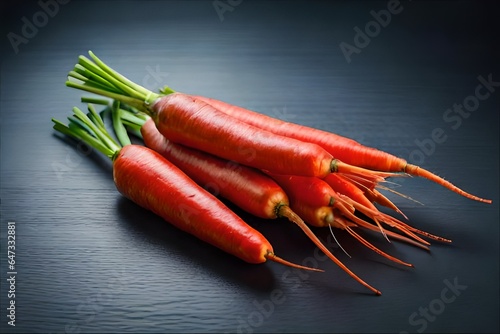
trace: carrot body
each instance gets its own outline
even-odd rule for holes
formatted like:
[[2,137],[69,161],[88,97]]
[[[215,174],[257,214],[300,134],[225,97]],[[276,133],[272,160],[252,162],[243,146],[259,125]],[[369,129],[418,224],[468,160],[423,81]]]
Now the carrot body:
[[450,190],[470,199],[491,204],[491,200],[481,198],[468,193],[457,187],[450,182],[418,166],[410,164],[404,159],[395,156],[391,154],[372,147],[365,146],[354,140],[329,132],[284,121],[215,99],[201,96],[196,96],[196,98],[209,104],[229,115],[244,122],[280,135],[319,145],[331,154],[335,158],[347,164],[358,166],[368,169],[391,172],[402,172],[428,179]]
[[[68,127],[56,119],[52,119],[55,130],[84,142],[110,158],[113,163],[113,179],[118,191],[131,200],[144,208],[153,212],[183,231],[187,232],[212,245],[249,263],[262,263],[269,260],[295,268],[316,271],[323,271],[318,269],[299,265],[285,260],[275,255],[270,244],[264,236],[248,225],[232,211],[214,196],[199,186],[177,167],[156,152],[144,146],[128,144],[121,146],[112,138],[105,128],[103,120],[96,111],[90,108],[90,117],[76,107],[73,109],[75,118],[70,118],[70,123]],[[121,137],[124,133],[116,134]]]
[[269,219],[281,217],[285,217],[299,226],[314,243],[324,253],[335,263],[356,280],[379,295],[380,292],[367,284],[352,272],[329,251],[313,233],[301,218],[301,214],[306,214],[310,212],[297,212],[290,207],[287,195],[279,185],[271,178],[255,169],[236,164],[199,151],[169,142],[158,130],[152,119],[148,119],[141,128],[141,133],[146,145],[174,163],[199,184],[210,185],[219,191],[221,195],[247,211],[258,216]]
[[194,96],[235,118],[260,128],[285,136],[308,142],[315,143],[321,146],[336,158],[346,163],[367,168],[385,171],[404,172],[406,165],[406,161],[374,148],[367,147],[352,139],[329,132],[281,120],[259,113],[215,99],[201,96]]
[[141,128],[141,132],[145,145],[165,157],[193,179],[198,184],[213,193],[228,199],[240,208],[258,217],[270,219],[279,217],[279,205],[288,205],[288,197],[279,185],[270,178],[258,170],[233,162],[221,159],[215,156],[168,141],[157,129],[153,120],[149,119]]
[[113,177],[117,188],[122,194],[136,203],[160,216],[180,229],[193,235],[249,263],[262,263],[266,261],[266,254],[274,252],[271,244],[257,231],[244,222],[220,201],[197,185],[186,175],[174,165],[166,160],[159,154],[145,147],[133,145],[128,145],[123,148],[115,159],[113,165]]
[[151,107],[155,113],[153,117],[160,133],[173,142],[204,151],[226,159],[261,169],[269,169],[276,173],[300,175],[325,176],[331,172],[333,157],[327,152],[316,144],[305,143],[298,140],[274,134],[237,120],[219,111],[213,107],[197,99],[181,93],[176,93],[159,98]]
[[350,204],[345,203],[331,187],[322,179],[314,177],[310,177],[291,175],[283,175],[270,173],[271,177],[275,179],[278,184],[285,190],[290,199],[291,203],[302,203],[302,204],[317,208],[327,206],[331,206],[339,210],[345,214],[350,214],[354,213],[355,208]]

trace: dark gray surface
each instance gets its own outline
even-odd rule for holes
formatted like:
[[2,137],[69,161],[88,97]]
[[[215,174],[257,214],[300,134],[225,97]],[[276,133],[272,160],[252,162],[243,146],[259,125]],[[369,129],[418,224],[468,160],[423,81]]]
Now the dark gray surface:
[[[447,109],[474,95],[479,75],[500,82],[497,9],[494,2],[402,2],[402,11],[348,62],[339,47],[341,42],[354,44],[355,26],[362,28],[374,18],[369,13],[387,8],[387,2],[268,2],[234,1],[221,20],[211,1],[91,1],[66,3],[16,52],[7,38],[3,37],[1,77],[1,332],[356,332],[499,332],[498,170],[500,86],[459,124],[442,119]],[[398,180],[399,190],[424,203],[424,206],[391,195],[415,226],[453,239],[453,245],[434,244],[430,253],[399,243],[387,244],[377,235],[369,239],[385,250],[415,265],[414,269],[400,268],[365,249],[342,232],[336,232],[339,240],[352,256],[351,260],[334,247],[335,254],[364,279],[382,291],[382,297],[373,296],[329,261],[318,261],[327,273],[302,275],[276,264],[248,265],[192,238],[122,198],[114,188],[109,161],[97,154],[84,155],[72,143],[53,134],[50,117],[64,119],[83,94],[64,86],[66,75],[80,55],[90,49],[126,76],[152,89],[168,83],[176,90],[211,96],[295,122],[336,132],[411,160],[418,156],[416,140],[428,140],[433,130],[441,127],[447,136],[421,164],[471,192],[494,200],[491,205],[470,201],[421,179]],[[296,227],[284,221],[263,221],[238,212],[270,240],[277,254],[298,262],[314,259],[315,249]],[[16,328],[6,325],[7,221],[16,221]],[[30,21],[41,8],[36,2],[22,2],[2,8],[3,36],[11,32],[22,34],[23,16]],[[455,295],[446,289],[446,281],[466,286]],[[273,291],[282,292],[280,303],[269,306]],[[328,230],[315,230],[323,240],[328,240]]]

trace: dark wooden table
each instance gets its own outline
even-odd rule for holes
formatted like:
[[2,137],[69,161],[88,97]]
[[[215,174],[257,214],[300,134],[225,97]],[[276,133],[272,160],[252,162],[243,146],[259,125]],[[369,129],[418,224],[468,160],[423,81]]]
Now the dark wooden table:
[[[49,1],[2,4],[1,131],[1,332],[242,332],[499,332],[499,288],[499,132],[500,83],[497,7],[494,1],[433,2],[195,1]],[[264,221],[233,208],[272,242],[277,253],[290,260],[316,264],[327,271],[322,274],[304,274],[276,264],[249,265],[195,239],[121,197],[113,185],[110,163],[102,155],[87,151],[53,132],[50,118],[66,119],[74,105],[85,108],[79,101],[83,93],[64,87],[67,72],[90,49],[125,75],[153,90],[167,84],[177,90],[214,97],[286,120],[332,131],[393,153],[438,173],[470,192],[494,200],[491,206],[468,200],[423,179],[394,179],[395,187],[424,205],[391,194],[387,195],[409,216],[412,225],[452,239],[452,245],[433,243],[430,253],[396,242],[388,244],[378,235],[365,235],[384,250],[415,265],[414,269],[402,268],[370,252],[340,230],[335,234],[352,259],[333,246],[327,230],[314,230],[352,270],[384,293],[380,298],[372,295],[330,262],[318,257],[317,250],[296,227],[285,221]],[[8,222],[15,222],[15,297],[9,297],[8,238]],[[9,302],[15,301],[15,327],[8,324]]]

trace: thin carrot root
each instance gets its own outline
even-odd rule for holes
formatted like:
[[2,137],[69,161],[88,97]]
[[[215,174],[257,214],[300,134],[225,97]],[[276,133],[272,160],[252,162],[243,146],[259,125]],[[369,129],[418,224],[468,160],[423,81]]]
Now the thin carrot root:
[[454,185],[450,182],[446,180],[427,170],[415,165],[407,164],[405,168],[405,172],[409,174],[425,178],[434,182],[450,190],[467,198],[481,202],[491,204],[492,200],[488,199],[484,199],[468,193]]
[[[418,247],[427,251],[430,251],[429,247],[425,244],[423,244],[413,239],[411,239],[403,235],[398,234],[389,230],[385,230],[386,234],[391,238],[398,241],[404,242],[411,245]],[[373,226],[374,225],[362,226],[357,225],[352,227],[362,227],[370,230],[377,231],[378,231],[377,227]]]
[[380,291],[371,286],[360,278],[343,264],[342,262],[335,257],[317,237],[310,229],[302,219],[297,215],[287,206],[282,206],[280,209],[280,215],[287,218],[298,225],[302,230],[309,238],[310,240],[314,242],[317,247],[329,258],[342,269],[353,278],[361,284],[372,291],[377,295],[381,295]]
[[[340,211],[340,212],[349,217],[353,217],[357,205],[360,204],[352,200],[347,201],[343,199],[344,195],[338,195],[343,197],[335,197],[333,201],[333,206]],[[385,237],[388,242],[390,242],[390,241],[386,235],[384,229],[376,218],[375,216],[374,219],[373,219],[378,227],[381,234]],[[346,205],[350,207],[355,208],[352,210],[347,210]]]
[[381,205],[389,208],[400,214],[407,220],[409,220],[407,216],[390,200],[376,189],[375,188],[387,189],[405,198],[412,199],[410,197],[392,190],[380,185],[380,182],[389,182],[382,178],[369,180],[365,178],[361,177],[357,175],[347,174],[341,174],[340,176],[353,183],[364,192],[366,197],[372,202],[377,203]]
[[312,271],[319,272],[323,272],[325,271],[321,269],[304,266],[290,262],[279,257],[272,252],[268,251],[268,252],[265,256],[266,259],[283,265],[299,269]]
[[[389,226],[397,229],[418,242],[428,246],[431,244],[411,231],[404,227],[397,224],[392,220],[388,220],[383,222]],[[364,220],[351,213],[345,213],[344,211],[344,215],[349,219],[350,219],[357,224],[362,227],[380,232],[380,228],[371,224]],[[367,214],[360,210],[361,212],[369,217],[372,215]],[[388,230],[383,230],[387,234]]]
[[384,252],[369,242],[354,231],[352,227],[356,225],[349,221],[348,221],[341,217],[336,216],[335,218],[337,225],[341,226],[340,228],[344,229],[352,236],[365,246],[371,250],[384,257],[394,262],[410,267],[415,267],[411,264],[403,261]]
[[[350,254],[343,248],[336,238],[332,228],[332,224],[328,224],[329,229],[331,234],[334,239],[334,240],[341,250],[350,258],[352,258]],[[344,228],[345,230],[345,227]]]
[[401,197],[406,199],[423,206],[424,204],[421,202],[409,196],[395,190],[391,188],[383,186],[379,184],[376,187],[379,189],[385,190],[395,194]]
[[372,192],[374,196],[374,202],[391,209],[403,216],[406,220],[410,220],[408,218],[394,203],[381,193],[377,190],[375,188]]
[[355,208],[365,215],[373,219],[378,218],[385,223],[390,226],[398,229],[417,240],[422,241],[424,240],[414,234],[419,234],[431,239],[436,240],[442,242],[450,243],[451,240],[421,230],[411,226],[391,216],[386,214],[379,211],[375,211],[365,207],[345,196],[340,195],[343,200],[347,202],[352,204]]
[[370,243],[365,239],[363,238],[358,234],[351,228],[350,227],[346,227],[347,232],[368,248],[373,251],[382,256],[394,262],[410,267],[414,267],[413,264],[408,263],[401,260],[384,252]]
[[430,239],[446,243],[450,243],[453,241],[452,240],[439,236],[430,233],[425,231],[420,230],[407,224],[396,219],[388,215],[382,213],[383,216],[388,220],[390,220],[399,225],[413,232],[424,236]]

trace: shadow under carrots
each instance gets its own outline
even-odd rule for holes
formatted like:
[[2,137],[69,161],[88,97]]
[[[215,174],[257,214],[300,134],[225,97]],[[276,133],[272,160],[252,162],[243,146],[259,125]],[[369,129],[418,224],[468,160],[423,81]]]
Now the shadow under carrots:
[[[125,197],[119,196],[116,206],[119,219],[129,231],[141,236],[141,242],[146,242],[160,248],[162,253],[166,256],[173,253],[179,256],[187,258],[191,265],[201,267],[212,273],[229,281],[233,284],[240,285],[255,291],[268,293],[275,288],[275,278],[272,271],[269,267],[273,263],[257,264],[249,264],[209,244],[204,242],[172,225],[160,217],[136,204]],[[178,265],[186,265],[183,261]],[[172,256],[168,258],[176,259]]]

